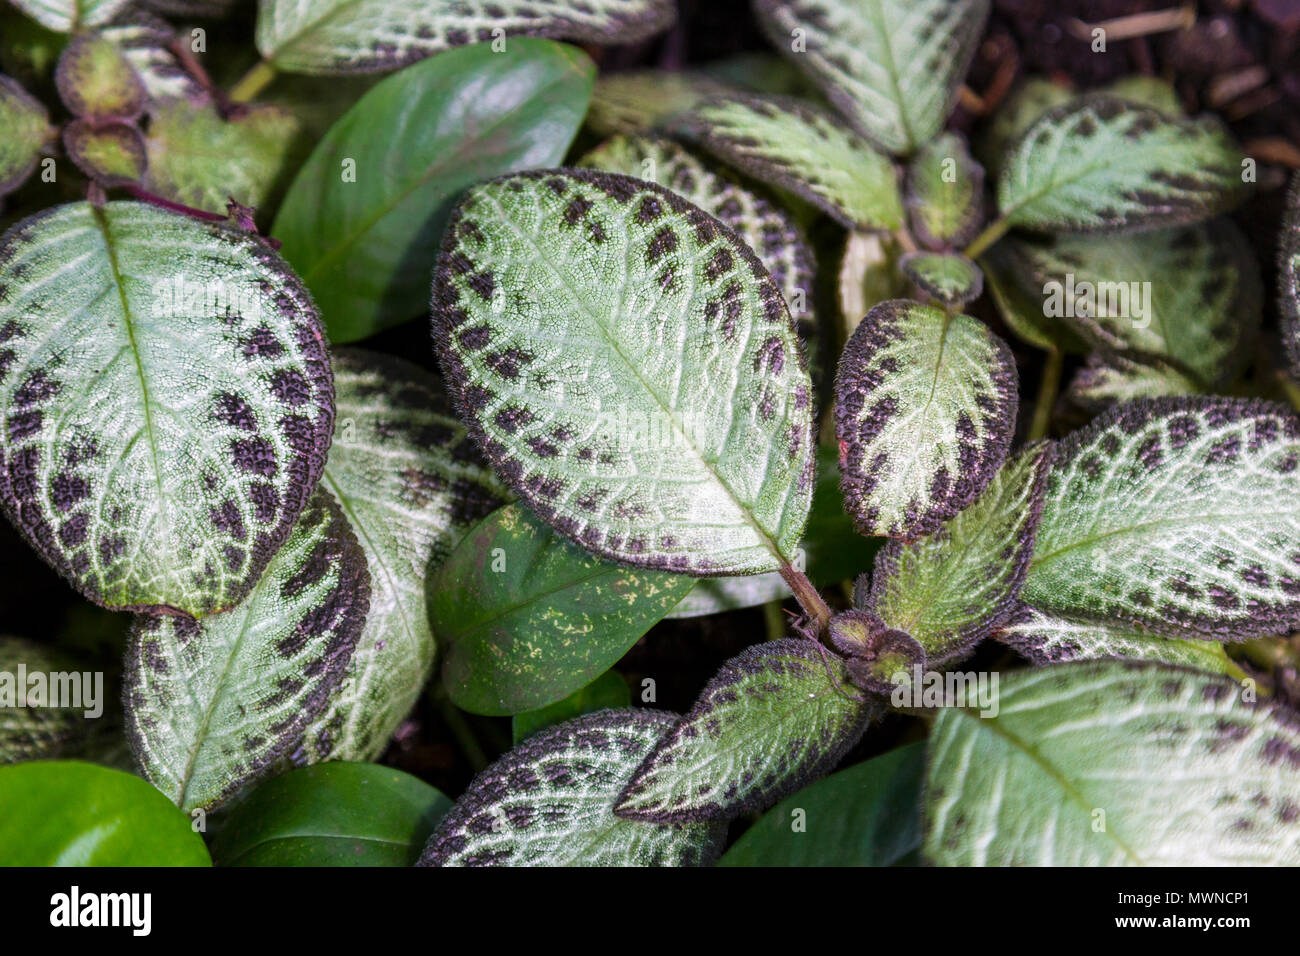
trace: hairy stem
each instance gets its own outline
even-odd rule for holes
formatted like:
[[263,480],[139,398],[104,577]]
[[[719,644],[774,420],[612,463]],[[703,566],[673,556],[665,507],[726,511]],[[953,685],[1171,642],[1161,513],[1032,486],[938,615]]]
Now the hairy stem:
[[833,613],[815,587],[803,572],[796,569],[789,563],[784,563],[780,569],[780,574],[789,586],[801,608],[816,625],[819,633],[827,629]]
[[230,89],[229,98],[232,103],[247,103],[254,99],[276,76],[276,70],[271,64],[265,61],[259,61]]
[[1011,224],[1009,220],[1004,217],[994,220],[968,245],[963,254],[970,260],[975,260],[1002,237],[1010,228]]
[[1027,441],[1036,441],[1047,436],[1060,385],[1064,362],[1064,353],[1059,349],[1053,349],[1048,352],[1038,392],[1030,428],[1027,437]]

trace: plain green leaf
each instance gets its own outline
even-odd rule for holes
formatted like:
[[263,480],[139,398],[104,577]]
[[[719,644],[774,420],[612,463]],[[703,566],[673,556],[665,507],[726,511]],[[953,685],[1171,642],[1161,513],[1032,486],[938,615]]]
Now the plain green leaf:
[[557,702],[546,707],[516,714],[512,721],[513,742],[517,744],[538,731],[597,710],[612,708],[616,709],[630,707],[631,695],[625,678],[613,669],[603,673],[590,683]]

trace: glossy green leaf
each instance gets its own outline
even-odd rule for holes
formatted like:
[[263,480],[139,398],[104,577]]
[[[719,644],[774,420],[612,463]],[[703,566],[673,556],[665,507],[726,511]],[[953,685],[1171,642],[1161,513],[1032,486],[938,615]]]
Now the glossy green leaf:
[[513,743],[517,744],[541,730],[598,710],[613,708],[617,709],[630,707],[631,695],[625,678],[615,670],[608,670],[591,682],[563,699],[543,708],[522,712],[514,715],[512,722]]
[[1084,367],[1077,371],[1067,390],[1070,400],[1087,411],[1096,413],[1118,402],[1140,399],[1192,395],[1203,391],[1204,387],[1186,371],[1176,368],[1163,358],[1135,353],[1112,353],[1103,351],[1090,355]]
[[133,120],[141,114],[147,101],[147,95],[141,80],[128,60],[114,43],[96,33],[77,33],[70,40],[60,56],[55,74],[56,87],[63,102],[74,116]]
[[268,246],[250,234],[133,202],[111,202],[99,207],[80,202],[47,210],[13,227],[0,242],[0,500],[8,517],[42,555],[91,599],[114,609],[169,608],[200,616],[233,607],[247,593],[289,533],[320,475],[333,426],[332,377],[318,317],[301,283]]
[[518,503],[497,510],[467,533],[433,579],[430,612],[435,634],[446,644],[441,681],[455,704],[474,713],[502,715],[542,708],[571,694],[615,663],[645,632],[679,602],[693,584],[689,577],[616,565],[600,559],[566,541]]
[[987,0],[756,0],[755,9],[773,44],[822,85],[831,101],[858,129],[894,153],[908,153],[929,141],[943,126],[979,40],[991,5]]
[[412,365],[379,354],[342,348],[334,353],[338,426],[321,485],[338,500],[365,553],[372,587],[369,613],[348,673],[330,706],[305,733],[305,748],[320,759],[375,760],[415,703],[431,674],[437,646],[429,615],[427,581],[468,529],[508,499],[504,488],[493,475],[461,423],[446,412],[440,381]]
[[201,836],[192,829],[191,820],[144,780],[130,774],[85,763],[36,761],[0,768],[0,866],[41,867],[57,866],[102,867],[211,866],[210,858]]
[[268,772],[283,757],[298,758],[294,750],[307,726],[327,707],[344,678],[367,616],[371,587],[364,553],[335,500],[319,489],[251,595],[238,608],[198,623],[179,616],[140,616],[128,642],[124,677],[128,730],[136,760],[146,778],[181,808],[213,807]]
[[842,867],[887,866],[909,862],[921,845],[921,806],[925,748],[923,742],[908,744],[828,776],[791,795],[763,815],[719,860],[717,866],[746,867]]
[[893,300],[874,307],[851,337],[841,357],[835,383],[835,424],[841,450],[842,485],[847,509],[863,534],[913,537],[930,532],[970,503],[987,486],[1006,456],[1014,429],[1018,398],[1016,370],[1009,348],[978,320],[905,300]]
[[334,762],[297,769],[262,783],[231,808],[213,838],[213,861],[220,866],[413,866],[433,830],[452,805],[452,801],[435,788],[402,771],[367,763]]
[[902,223],[903,211],[896,175],[890,160],[844,126],[838,118],[811,103],[789,97],[736,94],[707,99],[674,123],[676,130],[722,160],[757,180],[790,192],[823,211],[850,230],[894,230]]
[[499,42],[508,54],[517,41],[506,37],[542,37],[570,39],[582,43],[631,43],[644,40],[669,27],[675,19],[674,5],[668,0],[464,0],[430,3],[417,0],[261,0],[256,31],[257,48],[275,68],[289,72],[320,74],[392,70],[449,48],[476,43],[492,53]]
[[1119,406],[1061,442],[1051,475],[1031,566],[1023,588],[1023,601],[1044,611],[1073,619],[1134,624],[1168,636],[1238,640],[1282,632],[1300,625],[1300,420],[1282,406],[1262,402],[1212,397],[1136,401]]
[[782,639],[754,645],[724,664],[706,687],[690,712],[672,727],[646,759],[626,787],[614,811],[622,818],[662,822],[729,820],[744,811],[763,808],[833,769],[864,733],[873,709],[856,695],[843,662],[808,639]]
[[67,124],[63,132],[63,142],[66,153],[80,171],[106,189],[138,183],[144,175],[147,167],[147,151],[143,137],[134,125],[119,121],[96,122],[80,119]]
[[[71,701],[52,699],[51,689],[55,686],[76,689],[78,696],[95,693],[94,685],[79,679],[83,672],[71,658],[54,647],[15,637],[0,634],[0,765],[62,756],[71,751],[88,730],[88,714],[95,710],[90,699]],[[100,699],[96,702],[101,714],[104,706],[102,673],[100,679]],[[68,675],[70,679],[56,683],[55,675]],[[76,703],[80,706],[52,706],[56,704]]]
[[1209,117],[1192,120],[1170,119],[1149,108],[1103,95],[1075,100],[1047,112],[1010,149],[997,188],[999,213],[1012,225],[1043,230],[1095,231],[1138,230],[1198,222],[1223,212],[1244,198],[1242,155],[1221,123]]
[[940,711],[931,733],[925,796],[925,856],[940,865],[1300,865],[1300,720],[1284,707],[1246,703],[1240,686],[1224,677],[1141,662],[1092,661],[1017,672],[1002,680],[998,716],[981,718],[975,708],[949,707]]
[[105,24],[129,4],[129,0],[11,0],[17,8],[48,29],[64,33]]
[[455,213],[435,276],[433,329],[446,377],[462,413],[496,469],[541,518],[592,552],[632,564],[709,576],[772,571],[795,552],[806,519],[813,483],[811,385],[792,319],[776,284],[745,244],[720,222],[660,186],[627,177],[581,169],[513,175],[472,189]]
[[923,245],[935,250],[959,248],[972,239],[979,227],[983,210],[984,170],[971,156],[964,138],[954,133],[943,133],[924,145],[908,164],[905,181],[905,201],[913,234]]
[[1283,319],[1283,337],[1292,375],[1300,381],[1300,174],[1293,178],[1287,195],[1285,216],[1280,240],[1279,261],[1279,301]]
[[720,852],[726,823],[657,824],[621,819],[612,813],[621,789],[653,746],[676,723],[676,716],[659,710],[604,710],[535,734],[480,774],[435,831],[420,860],[421,866],[698,866],[711,864]]
[[6,131],[0,142],[0,197],[18,188],[34,170],[42,152],[54,135],[46,108],[15,81],[0,74],[0,127]]
[[918,252],[905,255],[900,262],[900,270],[923,294],[935,303],[946,308],[957,308],[978,298],[983,290],[983,275],[978,266],[964,256],[953,253]]
[[547,41],[519,39],[502,55],[484,43],[438,56],[383,81],[363,97],[331,128],[291,184],[272,231],[320,306],[332,342],[351,342],[423,313],[428,308],[428,280],[453,201],[473,182],[515,170],[558,164],[579,127],[590,94],[594,65],[581,51]]
[[1041,512],[1046,479],[1052,462],[1053,447],[1041,442],[1023,450],[1004,465],[978,499],[930,535],[910,541],[893,540],[878,554],[872,578],[871,607],[889,627],[904,631],[920,642],[926,653],[926,665],[935,669],[964,655],[1010,617],[1033,550],[1035,531]]

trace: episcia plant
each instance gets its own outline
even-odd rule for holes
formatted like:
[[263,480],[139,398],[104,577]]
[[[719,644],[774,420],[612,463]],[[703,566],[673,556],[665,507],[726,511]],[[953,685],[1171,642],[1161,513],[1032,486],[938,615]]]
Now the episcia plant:
[[[133,620],[121,650],[121,703],[102,730],[64,700],[0,708],[0,851],[9,863],[64,860],[70,834],[96,833],[103,814],[149,829],[152,842],[131,843],[109,833],[78,841],[80,861],[460,865],[1300,863],[1300,717],[1273,669],[1300,627],[1300,194],[1293,188],[1281,239],[1279,307],[1288,366],[1272,366],[1261,281],[1251,246],[1226,216],[1257,188],[1255,164],[1214,116],[1186,114],[1173,86],[1136,77],[1081,94],[1031,77],[982,122],[971,139],[949,120],[989,14],[988,0],[755,0],[752,11],[784,62],[597,74],[578,47],[653,37],[674,21],[665,1],[261,2],[253,35],[260,59],[227,90],[165,23],[117,4],[17,3],[46,30],[61,34],[51,87],[68,116],[58,118],[16,80],[0,77],[0,187],[27,212],[0,238],[0,503],[15,530],[88,602]],[[769,626],[719,667],[684,714],[659,707],[654,676],[632,685],[615,665],[660,621],[712,616],[752,627],[761,606]],[[433,704],[478,772],[458,799],[381,762],[412,709]],[[20,637],[0,638],[0,672],[77,673],[74,650]],[[430,313],[437,373],[385,353],[389,335]],[[335,109],[309,109],[347,74],[392,72]],[[871,745],[893,714],[911,717],[921,739],[891,748]],[[81,191],[54,206],[22,207],[34,182]],[[481,718],[511,717],[509,741],[488,746]],[[1036,368],[1036,396],[1022,395],[1022,367]],[[67,795],[92,787],[103,799],[88,807]],[[747,816],[753,824],[728,847],[729,825]]]

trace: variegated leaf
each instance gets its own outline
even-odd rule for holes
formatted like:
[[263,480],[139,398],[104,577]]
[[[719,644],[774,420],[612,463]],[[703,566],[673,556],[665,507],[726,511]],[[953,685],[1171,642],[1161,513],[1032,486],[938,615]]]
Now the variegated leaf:
[[145,173],[147,166],[147,153],[144,138],[133,123],[114,120],[103,122],[78,119],[65,126],[63,133],[64,148],[69,157],[81,172],[105,188],[110,188],[138,183]]
[[1085,410],[1095,414],[1116,403],[1143,398],[1156,398],[1198,394],[1205,389],[1184,370],[1176,368],[1163,358],[1135,353],[1111,353],[1103,350],[1089,356],[1084,367],[1076,373],[1067,390],[1070,400]]
[[580,169],[516,174],[473,188],[454,213],[435,274],[434,327],[440,357],[461,411],[498,471],[541,518],[588,550],[632,564],[709,576],[774,571],[795,552],[809,509],[814,473],[810,382],[791,318],[775,282],[740,238],[715,219],[660,186],[622,176]]
[[643,133],[665,124],[678,115],[687,111],[706,98],[726,93],[730,89],[727,85],[696,72],[675,70],[644,69],[621,71],[601,76],[596,81],[586,119],[587,126],[597,135],[606,136]]
[[872,577],[871,607],[888,627],[904,631],[918,641],[926,651],[926,666],[937,669],[959,658],[1003,624],[1011,614],[1034,547],[1035,532],[1041,513],[1046,479],[1052,462],[1053,446],[1041,443],[1028,447],[1004,464],[980,498],[930,535],[910,541],[893,540],[878,554]]
[[205,223],[139,203],[113,202],[100,207],[79,203],[56,207],[15,225],[0,241],[0,500],[8,517],[42,555],[91,599],[111,608],[165,608],[200,616],[233,607],[247,593],[289,533],[321,473],[334,422],[332,377],[318,317],[307,293],[281,259],[256,237],[221,224]]
[[811,318],[811,300],[813,293],[813,257],[795,220],[785,210],[739,183],[735,178],[712,169],[674,141],[662,137],[617,136],[583,158],[581,166],[657,182],[725,223],[754,251],[780,287],[794,318]]
[[[69,702],[51,697],[51,688],[65,685],[56,675],[71,675],[66,687],[80,687],[83,693],[94,693],[93,680],[80,681],[81,671],[71,659],[56,648],[17,637],[0,635],[0,765],[31,760],[49,760],[64,755],[84,738],[88,730],[87,714],[93,712],[92,702],[85,698],[76,702],[79,706],[64,706]],[[102,674],[100,674],[100,698],[97,703],[101,710],[104,703]],[[36,691],[40,697],[33,698],[28,691]],[[36,675],[40,675],[39,684],[31,681]]]
[[1051,476],[1032,563],[1023,588],[1023,601],[1044,611],[1078,620],[1134,624],[1168,636],[1241,640],[1300,627],[1300,420],[1281,406],[1263,402],[1211,397],[1135,401],[1121,405],[1061,441]]
[[977,265],[958,253],[918,252],[905,255],[900,262],[900,270],[926,297],[943,307],[954,309],[978,298],[983,290],[983,274]]
[[998,209],[1008,224],[1033,229],[1083,232],[1145,229],[1197,222],[1224,212],[1245,197],[1241,154],[1223,124],[1210,117],[1186,120],[1165,117],[1154,109],[1100,94],[1078,99],[1049,110],[1011,147],[998,183]]
[[56,87],[63,102],[74,116],[133,120],[141,114],[147,101],[147,94],[141,81],[129,61],[114,43],[97,33],[78,33],[72,37],[60,55],[55,73]]
[[847,509],[862,533],[909,538],[928,533],[972,502],[987,486],[1006,456],[1014,429],[1018,400],[1016,369],[1008,347],[977,320],[905,300],[892,300],[872,308],[848,342],[840,359],[835,385],[835,424],[841,451],[842,484]]
[[612,810],[624,785],[649,752],[676,721],[675,714],[637,709],[601,711],[536,733],[481,773],[438,826],[420,859],[419,866],[704,866],[717,859],[726,830],[726,823],[656,824],[617,818]]
[[1034,286],[1032,272],[1017,254],[1018,244],[1012,239],[995,244],[979,257],[978,263],[992,297],[1004,322],[1019,339],[1046,351],[1060,350],[1072,354],[1087,354],[1091,347],[1081,339],[1076,331],[1062,319],[1049,317],[1045,314],[1043,289]]
[[376,760],[428,681],[436,652],[436,635],[432,632],[426,583],[467,529],[508,498],[461,423],[445,412],[441,385],[434,377],[402,361],[359,350],[343,349],[334,352],[337,427],[321,486],[335,496],[365,552],[371,584],[369,614],[347,674],[331,704],[304,733],[303,749],[317,759]]
[[1286,209],[1280,242],[1279,265],[1280,306],[1283,317],[1283,337],[1292,375],[1300,381],[1300,173],[1292,178],[1286,201]]
[[33,171],[42,152],[53,139],[54,133],[46,108],[15,81],[0,74],[0,127],[6,131],[0,139],[0,198],[18,188]]
[[1220,676],[1145,662],[1089,661],[1006,674],[1000,685],[998,714],[981,718],[977,706],[943,708],[934,724],[928,747],[924,855],[939,865],[1299,865],[1300,856],[1300,717],[1280,705],[1247,704],[1237,683]]
[[691,712],[674,725],[646,758],[624,790],[614,811],[621,818],[665,823],[731,819],[746,810],[762,809],[832,770],[862,736],[873,710],[855,694],[844,663],[808,639],[784,639],[755,645],[725,663],[704,690]]
[[1035,664],[1041,665],[1079,660],[1104,659],[1136,659],[1160,662],[1234,676],[1240,673],[1219,642],[1169,638],[1129,625],[1113,622],[1091,623],[1073,621],[1021,604],[1009,620],[994,636]]
[[11,0],[18,9],[50,30],[63,33],[70,33],[80,29],[99,26],[108,22],[129,4],[131,0]]
[[971,239],[979,228],[983,207],[984,170],[971,156],[964,138],[954,133],[944,133],[924,145],[908,164],[905,181],[905,201],[912,230],[923,245],[936,250],[959,248]]
[[708,99],[676,121],[673,129],[753,178],[797,195],[851,230],[894,230],[902,223],[903,214],[896,174],[890,160],[848,129],[836,117],[808,102],[788,97],[738,94]]
[[196,104],[206,102],[208,95],[200,83],[187,72],[169,47],[177,37],[177,32],[165,21],[141,9],[132,8],[99,30],[100,35],[115,44],[133,68],[153,105],[176,99],[183,99]]
[[367,616],[371,590],[365,555],[335,499],[320,489],[308,504],[289,539],[248,598],[235,610],[198,622],[176,615],[140,615],[128,641],[124,680],[128,730],[132,748],[142,773],[183,810],[217,805],[264,774],[289,752],[307,726],[329,705],[346,673]]
[[984,124],[981,134],[975,139],[976,155],[992,178],[996,178],[1011,146],[1048,110],[1074,99],[1074,93],[1067,87],[1041,76],[1029,76],[1019,82],[997,109],[990,120]]
[[756,0],[755,9],[772,42],[821,84],[831,101],[859,130],[895,153],[909,153],[929,141],[943,126],[979,40],[990,8],[989,0]]
[[676,13],[670,0],[461,0],[432,3],[416,0],[261,0],[256,30],[257,48],[275,68],[289,72],[319,74],[392,70],[451,47],[521,35],[573,40],[584,43],[631,43],[651,37],[671,25]]
[[889,237],[876,233],[850,232],[847,236],[837,281],[837,296],[845,339],[851,336],[869,310],[880,302],[897,298],[906,293],[908,284],[899,274],[900,254],[898,244]]

